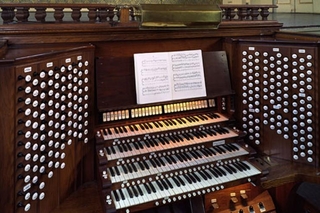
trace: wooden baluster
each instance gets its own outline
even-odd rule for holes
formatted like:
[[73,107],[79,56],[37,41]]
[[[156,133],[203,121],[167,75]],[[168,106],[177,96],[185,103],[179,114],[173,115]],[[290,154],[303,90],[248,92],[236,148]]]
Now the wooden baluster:
[[131,21],[135,21],[136,19],[135,18],[135,14],[134,9],[132,6],[129,11],[129,16]]
[[100,22],[106,22],[108,17],[108,13],[107,8],[100,8],[99,11],[99,18]]
[[88,15],[87,15],[89,19],[89,22],[96,22],[98,16],[97,13],[97,8],[88,8],[89,12],[88,10]]
[[222,19],[227,19],[226,14],[226,9],[225,8],[221,8],[222,12]]
[[242,8],[238,8],[238,12],[237,13],[239,21],[240,20],[244,20],[247,16],[247,8],[244,8],[240,7]]
[[74,22],[80,22],[81,15],[81,11],[79,10],[82,8],[71,8],[72,10],[71,16]]
[[270,13],[269,12],[269,8],[268,7],[265,7],[261,8],[260,14],[262,18],[263,22],[264,21],[268,20],[268,17]]
[[225,15],[227,20],[228,19],[229,20],[233,20],[236,14],[235,9],[236,8],[231,7],[230,8],[226,8]]
[[28,22],[29,14],[29,9],[31,8],[25,7],[17,7],[16,16],[18,22]]
[[113,22],[114,16],[115,18],[116,10],[114,7],[110,7],[112,8],[108,8],[108,16],[109,22]]
[[63,22],[64,13],[63,10],[65,8],[53,8],[55,9],[54,13],[54,17],[56,22]]
[[258,20],[258,17],[260,13],[259,12],[259,8],[252,8],[251,13],[252,20]]
[[37,7],[35,8],[36,10],[35,15],[35,19],[39,22],[45,22],[46,14],[47,16],[46,12],[46,8],[44,7]]
[[1,17],[3,21],[3,23],[7,24],[8,23],[12,23],[14,21],[15,15],[15,11],[14,13],[15,8],[13,7],[4,7],[0,8],[2,9]]

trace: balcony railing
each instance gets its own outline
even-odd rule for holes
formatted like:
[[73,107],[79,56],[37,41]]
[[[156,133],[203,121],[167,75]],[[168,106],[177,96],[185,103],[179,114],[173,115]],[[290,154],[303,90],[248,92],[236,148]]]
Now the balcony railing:
[[[108,22],[112,26],[118,23],[124,23],[128,24],[137,22],[137,18],[134,6],[121,6],[97,4],[35,4],[32,3],[28,4],[0,4],[1,12],[1,16],[0,23],[3,24],[30,23],[68,23],[72,22],[79,23],[95,23]],[[276,8],[276,5],[220,5],[222,12],[222,22],[239,21],[268,21],[269,9]]]

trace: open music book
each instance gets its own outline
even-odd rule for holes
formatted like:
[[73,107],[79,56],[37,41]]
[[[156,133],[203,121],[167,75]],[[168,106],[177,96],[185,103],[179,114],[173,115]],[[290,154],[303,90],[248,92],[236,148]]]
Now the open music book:
[[174,100],[201,97],[206,96],[206,90],[202,54],[201,50],[190,50],[186,51],[164,52],[144,53],[134,54],[135,80],[136,85],[137,103],[142,104]]

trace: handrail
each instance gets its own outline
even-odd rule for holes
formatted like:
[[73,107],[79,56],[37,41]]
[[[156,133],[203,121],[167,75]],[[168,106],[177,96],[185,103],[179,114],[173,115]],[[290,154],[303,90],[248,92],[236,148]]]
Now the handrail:
[[[12,3],[8,4],[0,4],[1,12],[1,16],[0,23],[4,24],[29,23],[68,23],[72,22],[79,23],[96,23],[107,22],[111,24],[111,26],[120,22],[123,23],[137,22],[137,17],[134,11],[135,6],[128,6],[124,5],[122,6],[102,4],[59,4],[51,3],[53,4],[41,3]],[[276,5],[252,5],[248,4],[244,5],[236,5],[222,4],[224,5],[219,5],[222,11],[222,22],[237,21],[268,21],[269,11],[270,8],[276,8]]]

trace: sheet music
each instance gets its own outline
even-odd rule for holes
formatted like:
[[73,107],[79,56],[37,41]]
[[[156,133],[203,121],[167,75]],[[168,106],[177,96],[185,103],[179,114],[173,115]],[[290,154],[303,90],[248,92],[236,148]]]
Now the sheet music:
[[205,96],[206,94],[204,75],[201,50],[192,50],[188,51],[168,52],[147,53],[134,54],[135,70],[136,83],[137,103],[142,104],[165,101],[190,98]]

